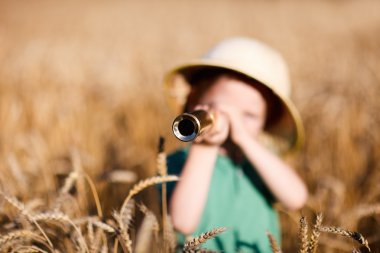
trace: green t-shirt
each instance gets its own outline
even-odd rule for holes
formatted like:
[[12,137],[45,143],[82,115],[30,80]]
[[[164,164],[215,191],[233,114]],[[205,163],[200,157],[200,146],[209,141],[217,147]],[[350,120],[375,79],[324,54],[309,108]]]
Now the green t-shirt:
[[[277,213],[272,207],[273,197],[250,164],[247,161],[240,165],[234,164],[230,158],[222,155],[218,155],[212,177],[205,208],[204,208],[200,222],[193,236],[198,236],[203,233],[217,227],[226,227],[227,230],[215,238],[204,243],[203,248],[229,253],[238,252],[247,252],[262,253],[271,252],[269,241],[266,235],[266,231],[270,232],[274,235],[278,242],[280,242],[280,231]],[[188,149],[183,149],[174,153],[169,156],[167,161],[169,174],[180,175],[182,169],[188,153]],[[168,201],[176,183],[168,183]],[[178,243],[183,245],[184,237],[185,236],[178,234]]]

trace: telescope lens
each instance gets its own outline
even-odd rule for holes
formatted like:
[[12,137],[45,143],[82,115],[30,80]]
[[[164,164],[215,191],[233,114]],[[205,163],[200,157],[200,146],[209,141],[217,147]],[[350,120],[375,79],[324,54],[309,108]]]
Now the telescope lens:
[[181,134],[185,136],[189,136],[193,134],[195,129],[195,127],[192,121],[188,119],[184,119],[178,123],[178,129]]

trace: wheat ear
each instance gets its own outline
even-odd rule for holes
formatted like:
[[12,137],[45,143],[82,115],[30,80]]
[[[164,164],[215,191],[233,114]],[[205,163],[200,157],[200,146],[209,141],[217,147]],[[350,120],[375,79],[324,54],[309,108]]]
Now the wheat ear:
[[300,220],[300,227],[299,234],[300,244],[299,253],[307,253],[308,249],[308,226],[306,218],[303,215]]
[[[113,215],[118,225],[119,230],[117,232],[117,236],[122,246],[124,251],[128,252],[132,252],[132,240],[128,232],[130,223],[131,223],[135,206],[135,203],[133,199],[129,201],[128,201],[126,205],[122,207],[119,213],[115,211]],[[115,240],[114,250],[117,245],[116,241]]]
[[135,209],[135,202],[132,198],[128,203],[125,208],[120,210],[120,214],[119,214],[125,227],[128,229],[132,221],[134,215]]
[[116,232],[114,228],[111,226],[107,224],[100,221],[93,221],[92,224],[97,227],[106,232],[111,233],[111,234]]
[[28,246],[22,245],[17,247],[16,247],[12,249],[11,253],[39,253],[37,252],[44,253],[48,253],[48,252],[36,246]]
[[320,229],[321,232],[327,232],[336,234],[351,238],[355,240],[365,247],[370,251],[371,251],[367,241],[360,233],[347,230],[342,228],[334,227],[329,227],[321,226]]
[[183,250],[183,252],[181,253],[216,253],[215,251],[206,249],[190,249],[188,250]]
[[146,217],[150,217],[149,218],[152,222],[152,230],[154,234],[156,240],[157,238],[158,240],[158,234],[160,230],[160,226],[158,222],[156,217],[153,212],[148,209],[144,204],[140,204],[139,207],[139,208],[143,214],[144,213]]
[[53,245],[49,238],[41,227],[38,223],[38,222],[33,219],[33,218],[29,213],[24,204],[19,201],[15,198],[7,195],[1,191],[0,192],[0,193],[6,201],[17,209],[19,210],[19,212],[27,218],[29,222],[33,223],[42,234],[51,248],[53,248]]
[[266,233],[270,243],[271,248],[273,253],[282,253],[282,251],[277,242],[274,236],[268,231]]
[[309,253],[315,253],[316,251],[320,235],[320,229],[322,222],[323,218],[323,214],[322,213],[318,213],[316,217],[316,219],[311,236],[311,238],[309,244]]
[[155,215],[150,211],[148,209],[145,205],[141,204],[140,206],[140,210],[145,214],[145,217],[142,224],[137,236],[135,251],[137,253],[144,253],[148,252],[151,247],[152,232],[154,232],[156,239],[158,236],[159,226]]
[[74,185],[76,181],[77,180],[79,175],[78,171],[71,171],[69,175],[67,176],[63,185],[61,189],[60,188],[60,193],[61,195],[68,194],[71,189]]
[[68,224],[72,226],[76,232],[78,237],[77,239],[79,244],[83,251],[88,252],[88,248],[84,238],[80,229],[70,218],[69,216],[61,212],[57,211],[54,212],[37,214],[32,216],[31,216],[34,221],[47,221],[45,222],[54,221],[59,222],[64,224]]
[[45,241],[45,239],[39,235],[30,231],[31,230],[19,230],[17,231],[11,232],[0,237],[0,249],[1,251],[4,247],[5,246],[15,240],[21,238],[27,238],[32,239],[41,243],[46,244]]
[[[120,214],[114,211],[113,216],[118,224],[119,229],[117,234],[118,240],[119,240],[124,251],[127,252],[132,253],[132,241],[128,232],[128,227],[126,227]],[[117,247],[117,243],[116,245],[115,243],[115,247]],[[115,242],[116,243],[116,239]]]
[[225,227],[222,227],[213,229],[212,230],[202,234],[199,236],[186,242],[183,249],[185,251],[199,249],[200,245],[207,241],[208,240],[225,231],[226,229]]

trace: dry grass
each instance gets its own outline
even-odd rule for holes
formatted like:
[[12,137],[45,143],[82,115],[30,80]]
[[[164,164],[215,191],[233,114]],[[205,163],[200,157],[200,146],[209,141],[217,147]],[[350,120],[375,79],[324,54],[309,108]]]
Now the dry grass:
[[[0,1],[0,189],[3,194],[0,200],[0,237],[12,236],[20,252],[49,252],[49,239],[56,249],[63,249],[67,252],[87,251],[116,252],[129,245],[122,235],[129,235],[133,249],[145,216],[138,209],[135,213],[117,212],[118,221],[112,218],[112,211],[120,208],[137,180],[155,177],[159,169],[165,178],[165,164],[157,163],[157,139],[161,135],[166,137],[168,152],[179,145],[170,132],[170,124],[175,115],[166,105],[161,85],[163,74],[178,62],[198,56],[217,41],[228,36],[243,35],[258,38],[278,49],[289,63],[294,92],[294,100],[305,122],[306,141],[304,149],[296,156],[288,158],[305,180],[310,190],[310,198],[303,212],[309,218],[320,212],[324,214],[323,223],[358,231],[366,238],[374,253],[380,250],[379,206],[380,198],[380,146],[379,117],[380,75],[380,26],[379,3],[375,1],[294,1],[240,1],[158,1],[69,2],[61,3],[45,1]],[[319,236],[319,229],[313,226],[308,247],[319,252],[366,252],[365,246],[353,250],[352,242],[338,238],[334,234],[324,233]],[[299,213],[281,212],[284,252],[295,252],[299,250],[297,240]],[[143,204],[160,218],[157,192],[151,187],[132,197]],[[164,227],[161,223],[160,245],[166,249],[173,249],[172,230],[169,216]],[[158,161],[162,161],[165,154],[161,152]],[[20,240],[19,234],[30,233]],[[153,180],[147,186],[158,182]],[[138,190],[144,189],[140,183]]]

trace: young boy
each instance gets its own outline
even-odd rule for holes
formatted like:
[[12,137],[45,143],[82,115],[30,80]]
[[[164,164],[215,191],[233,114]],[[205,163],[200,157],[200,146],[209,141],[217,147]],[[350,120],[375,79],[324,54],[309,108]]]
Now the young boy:
[[[192,111],[198,109],[209,110],[214,116],[214,123],[211,129],[198,138],[187,148],[180,150],[169,156],[168,161],[169,174],[180,174],[180,181],[175,184],[168,185],[169,203],[169,210],[175,228],[183,235],[197,235],[217,227],[227,227],[227,231],[206,243],[204,248],[226,252],[271,252],[266,232],[271,232],[280,241],[280,234],[278,217],[272,206],[274,201],[278,201],[288,209],[300,209],[307,199],[307,188],[291,167],[286,164],[273,152],[275,143],[279,144],[282,150],[297,148],[302,141],[302,125],[298,114],[293,104],[289,101],[290,89],[286,66],[280,55],[272,49],[257,41],[245,38],[233,38],[221,42],[201,59],[179,67],[170,72],[166,78],[166,84],[172,95],[177,93],[183,83],[189,84],[190,90],[185,99],[176,98],[180,101],[186,101],[184,111]],[[265,134],[272,137],[270,142],[262,140]]]

